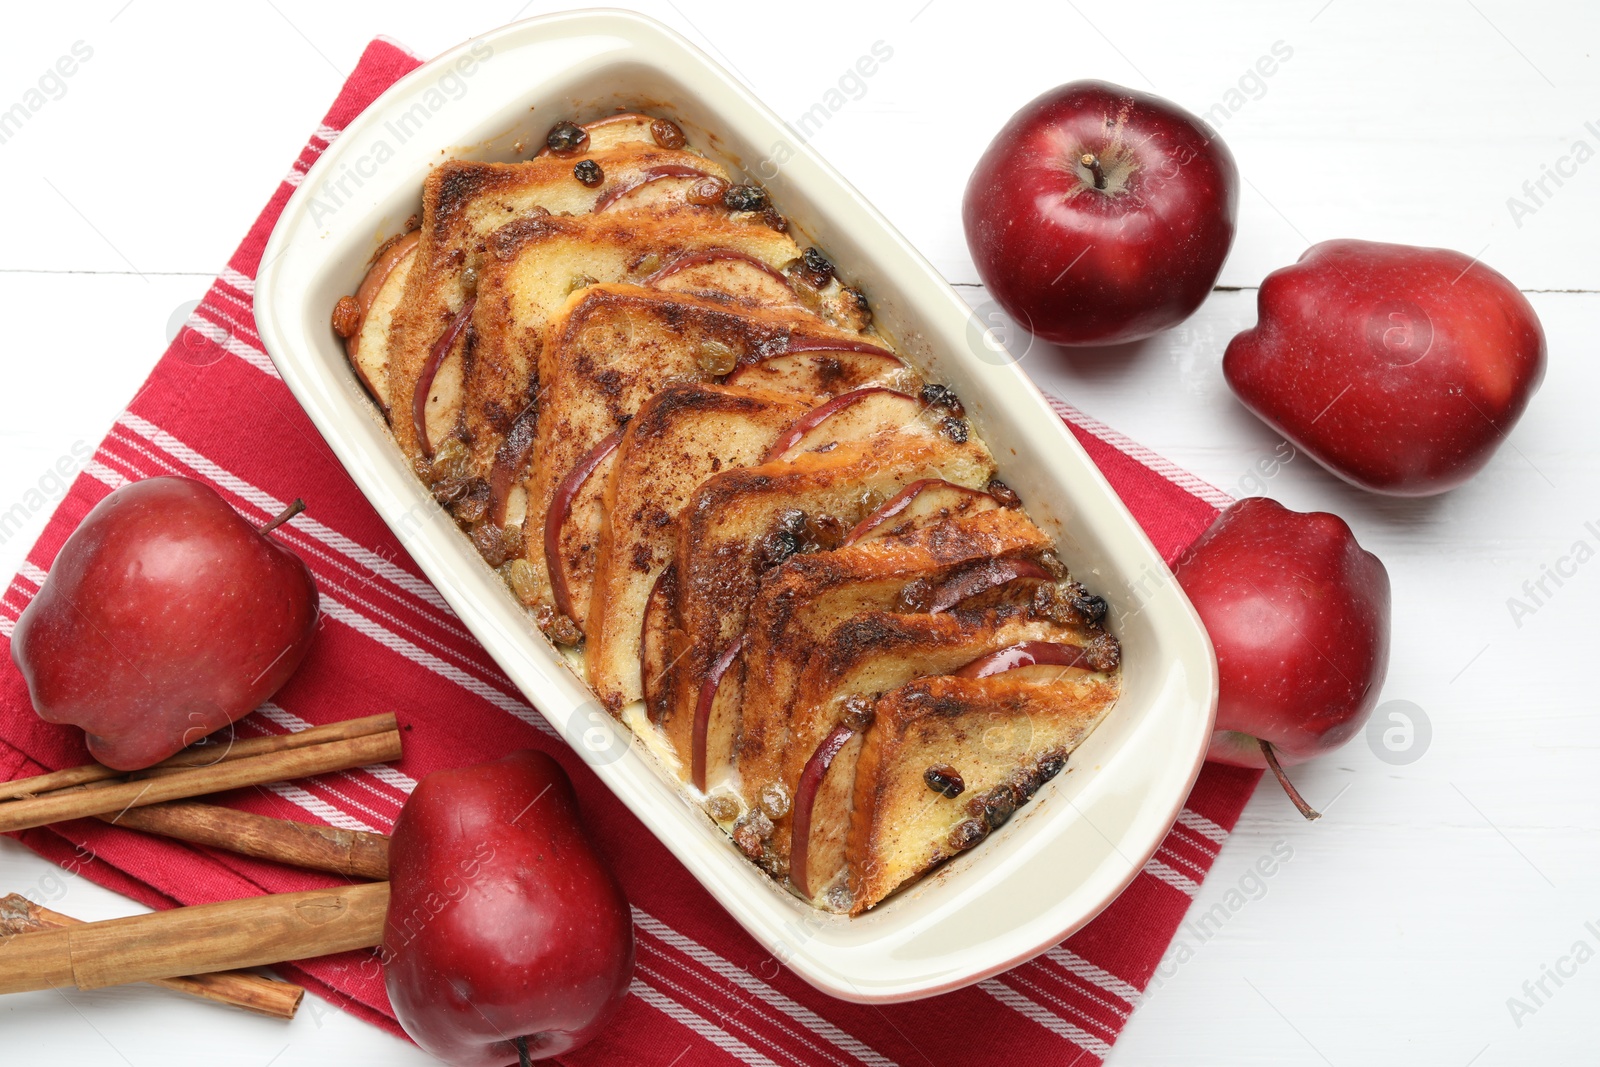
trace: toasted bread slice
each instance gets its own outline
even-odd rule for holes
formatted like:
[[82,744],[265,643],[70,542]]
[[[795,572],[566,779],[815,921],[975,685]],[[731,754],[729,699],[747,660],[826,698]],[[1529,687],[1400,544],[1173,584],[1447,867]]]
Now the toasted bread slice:
[[[696,706],[714,664],[744,628],[746,612],[762,574],[804,546],[805,529],[822,530],[859,521],[869,494],[881,499],[919,478],[937,477],[968,486],[985,486],[994,473],[993,459],[981,442],[936,436],[893,437],[843,444],[830,452],[807,452],[795,458],[717,474],[698,488],[680,520],[675,558],[677,565],[677,614],[682,636],[671,707],[663,726],[680,753],[692,753]],[[725,764],[729,753],[701,753],[710,762],[699,766]],[[732,732],[716,728],[709,736],[732,737]]]
[[[465,330],[445,352],[433,351],[471,296],[473,274],[481,268],[487,234],[508,222],[542,213],[583,214],[606,202],[621,207],[614,195],[624,189],[630,208],[683,203],[690,177],[638,184],[643,177],[667,167],[725,178],[723,169],[693,153],[666,149],[632,138],[570,157],[546,156],[515,165],[451,160],[434,169],[424,184],[422,228],[416,263],[390,332],[391,404],[396,440],[413,460],[428,456],[455,427],[459,389],[450,389],[427,399],[422,412],[428,433],[419,435],[415,391],[420,378],[449,382],[461,379]],[[587,186],[575,176],[574,167],[583,159],[596,163],[604,176],[597,185]]]
[[[623,705],[641,698],[640,661],[641,622],[651,588],[671,560],[677,515],[698,485],[719,470],[747,466],[759,461],[780,433],[810,407],[810,400],[694,382],[669,385],[649,399],[629,423],[617,451],[607,493],[589,609],[581,621],[587,638],[586,663],[590,683],[603,704],[615,714]],[[561,565],[576,577],[579,569],[564,557]]]
[[[1026,642],[1056,642],[1084,647],[1102,667],[1114,668],[1116,660],[1109,636],[1043,616],[1026,607],[1006,604],[992,610],[938,614],[862,613],[839,625],[813,646],[812,659],[803,669],[784,714],[788,731],[779,756],[769,752],[761,766],[778,766],[777,782],[792,797],[806,764],[822,740],[854,708],[870,705],[877,697],[919,677],[953,673],[984,656]],[[780,855],[788,855],[790,824],[782,818],[775,823],[773,846]],[[1048,674],[1053,677],[1064,673],[1057,667]]]
[[[724,215],[696,208],[567,217],[540,216],[511,223],[489,236],[490,255],[480,273],[474,321],[475,343],[467,386],[470,402],[463,411],[465,432],[471,439],[476,472],[492,484],[490,519],[500,524],[521,522],[525,502],[519,489],[532,442],[506,439],[516,418],[544,383],[557,382],[555,369],[545,375],[547,333],[559,316],[564,343],[549,357],[553,359],[574,344],[628,345],[633,327],[627,318],[609,318],[596,324],[590,338],[585,289],[596,284],[639,281],[659,258],[702,247],[735,247],[776,267],[792,258],[796,250],[790,238],[767,228],[730,222]],[[682,302],[693,298],[648,293],[663,301]],[[662,325],[647,320],[639,323],[640,330]],[[541,423],[547,406],[541,395],[539,407]]]
[[[734,309],[696,297],[623,285],[595,285],[577,293],[551,322],[543,354],[537,428],[524,510],[524,527],[544,534],[526,556],[550,581],[555,608],[584,630],[604,511],[603,500],[616,454],[594,463],[589,459],[596,447],[605,448],[647,399],[669,384],[715,378],[739,359],[749,359],[777,345],[855,342],[855,335],[844,334],[809,315],[755,308]],[[573,471],[588,469],[585,483],[573,490]],[[736,465],[759,461],[758,454]]]
[[1072,671],[1046,683],[1003,674],[983,679],[932,677],[910,683],[881,699],[854,766],[854,788],[848,813],[836,806],[813,817],[813,826],[848,822],[849,830],[843,856],[837,854],[835,838],[813,835],[808,858],[812,886],[826,887],[841,866],[848,869],[850,891],[845,901],[851,914],[860,915],[910,879],[982,840],[1062,769],[1069,755],[1112,708],[1120,691],[1115,676]]
[[744,664],[738,678],[725,680],[717,698],[736,701],[740,731],[735,747],[741,780],[751,796],[768,783],[782,781],[789,726],[789,710],[802,674],[837,627],[862,613],[904,610],[901,600],[909,584],[936,580],[975,564],[998,558],[1036,556],[1051,547],[1047,536],[1020,510],[995,508],[950,518],[930,526],[849,545],[832,552],[798,555],[764,577],[747,616],[742,653]]
[[[550,603],[532,605],[537,612],[549,607],[584,631],[608,488],[621,429],[648,398],[667,385],[714,377],[739,358],[755,358],[779,345],[856,344],[857,340],[808,315],[754,308],[733,309],[701,298],[622,285],[595,285],[575,295],[550,324],[544,349],[537,427],[520,521],[537,538],[528,542],[526,557],[551,592]],[[909,373],[893,361],[874,360],[867,365]],[[787,384],[801,389],[816,385],[797,378]]]

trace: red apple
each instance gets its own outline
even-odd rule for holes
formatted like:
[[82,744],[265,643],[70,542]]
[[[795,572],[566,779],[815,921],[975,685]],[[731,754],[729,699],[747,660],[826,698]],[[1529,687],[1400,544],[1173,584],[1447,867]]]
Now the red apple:
[[426,1051],[456,1067],[502,1067],[524,1054],[533,1060],[563,1055],[595,1037],[627,994],[635,958],[630,908],[616,880],[583,832],[571,782],[552,757],[522,749],[493,762],[430,774],[416,787],[397,819],[390,846],[391,895],[381,953],[389,997],[402,1027]]
[[1215,647],[1220,676],[1219,706],[1208,758],[1236,766],[1272,768],[1308,819],[1317,816],[1288,784],[1280,769],[1339,747],[1360,730],[1377,702],[1388,664],[1390,632],[1390,583],[1383,563],[1360,546],[1345,521],[1329,513],[1295,513],[1266,498],[1248,498],[1229,507],[1178,562],[1174,574],[1199,613]]
[[988,147],[969,180],[963,203],[964,230],[979,275],[1000,307],[1039,337],[1066,345],[1106,345],[1136,340],[1177,324],[1195,311],[1213,288],[1234,237],[1239,183],[1235,163],[1224,143],[1199,118],[1159,97],[1095,81],[1077,81],[1049,90],[1016,113]]
[[318,593],[306,563],[268,533],[304,507],[299,501],[262,530],[252,526],[207,485],[183,477],[155,477],[124,486],[100,501],[63,545],[40,592],[21,614],[12,637],[12,657],[27,681],[35,709],[45,721],[81,725],[94,758],[121,771],[147,767],[246,715],[278,690],[305,659],[318,618]]
[[1335,474],[1362,488],[1393,495],[1428,496],[1456,487],[1482,468],[1518,419],[1543,378],[1547,350],[1540,323],[1526,298],[1504,276],[1456,251],[1340,239],[1312,246],[1297,263],[1269,274],[1259,290],[1259,324],[1232,339],[1224,359],[1224,375],[1243,404]]

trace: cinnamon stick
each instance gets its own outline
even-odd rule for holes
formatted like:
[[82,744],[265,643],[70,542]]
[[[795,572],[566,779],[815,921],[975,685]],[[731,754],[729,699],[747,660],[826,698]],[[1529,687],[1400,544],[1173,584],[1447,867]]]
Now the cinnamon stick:
[[[300,986],[242,971],[228,971],[152,980],[153,984],[195,997],[233,1006],[262,1015],[287,1020],[293,1018],[306,991]],[[42,930],[84,925],[82,921],[43,907],[17,894],[0,897],[0,938]],[[0,960],[4,960],[4,951],[0,948]]]
[[[299,732],[241,739],[219,739],[214,735],[134,775],[157,775],[175,769],[207,766],[226,761],[307,747],[332,741],[396,731],[398,726],[394,713],[384,713],[310,728]],[[39,795],[56,790],[124,777],[127,773],[95,763],[60,770],[0,784],[0,800]]]
[[247,786],[261,785],[398,759],[402,753],[399,731],[390,731],[231,759],[205,766],[179,769],[153,777],[113,782],[97,782],[41,795],[0,803],[0,832],[10,832],[62,821],[108,813]]
[[69,987],[87,989],[271,964],[378,945],[382,939],[389,892],[387,881],[326,890],[274,895],[174,909],[126,918],[20,934],[0,944],[0,993]]
[[388,877],[388,837],[378,834],[262,816],[225,807],[197,802],[173,802],[129,809],[116,815],[102,814],[98,818],[112,824],[304,868],[325,871],[353,878],[384,880]]

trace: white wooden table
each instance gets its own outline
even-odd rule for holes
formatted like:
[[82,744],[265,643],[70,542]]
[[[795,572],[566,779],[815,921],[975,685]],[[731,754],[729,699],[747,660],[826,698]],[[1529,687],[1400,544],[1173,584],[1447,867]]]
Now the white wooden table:
[[[1272,788],[1259,791],[1197,900],[1193,916],[1212,908],[1279,841],[1294,853],[1258,896],[1203,932],[1186,930],[1186,960],[1170,959],[1109,1059],[1114,1064],[1554,1065],[1595,1063],[1600,987],[1600,723],[1594,678],[1600,563],[1585,564],[1518,626],[1506,603],[1581,543],[1600,548],[1600,458],[1594,429],[1600,385],[1600,163],[1589,159],[1534,204],[1523,187],[1583,144],[1600,151],[1600,9],[1579,0],[1334,0],[1009,4],[939,0],[786,6],[782,25],[759,6],[684,0],[645,7],[734,68],[778,113],[796,120],[879,40],[893,55],[817,133],[813,143],[978,305],[985,300],[961,237],[958,202],[972,162],[1007,115],[1042,89],[1085,75],[1157,91],[1217,121],[1246,178],[1239,239],[1216,292],[1190,323],[1133,349],[1068,355],[1039,344],[1024,359],[1040,385],[1235,494],[1265,491],[1294,508],[1335,510],[1388,565],[1395,588],[1394,654],[1384,699],[1411,701],[1431,723],[1431,742],[1408,764],[1385,763],[1362,738],[1299,773],[1300,785],[1328,817],[1309,827]],[[0,426],[0,513],[23,501],[31,516],[0,543],[0,572],[12,573],[63,490],[50,469],[99,439],[275,187],[369,37],[385,32],[424,56],[547,4],[335,4],[298,0],[223,5],[106,1],[17,7],[0,42],[0,110],[11,106],[62,56],[92,51],[0,147],[5,233],[0,252],[4,385],[12,413]],[[1314,241],[1346,236],[1448,246],[1481,257],[1527,290],[1548,331],[1552,364],[1541,394],[1488,470],[1442,500],[1394,501],[1352,491],[1301,457],[1258,485],[1251,474],[1279,440],[1231,399],[1218,369],[1225,341],[1254,320],[1255,285]],[[140,988],[0,999],[0,1061],[188,1065],[431,1063],[412,1048],[318,1003],[286,1027]],[[84,919],[131,913],[135,906],[0,840],[0,890],[29,891]],[[1251,72],[1279,41],[1293,53],[1266,79]]]

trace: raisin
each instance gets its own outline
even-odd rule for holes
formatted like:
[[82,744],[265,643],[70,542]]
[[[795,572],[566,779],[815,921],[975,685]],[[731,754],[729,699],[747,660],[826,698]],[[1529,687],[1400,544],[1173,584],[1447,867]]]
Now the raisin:
[[456,498],[451,505],[452,516],[463,526],[470,526],[482,520],[487,513],[490,500],[490,488],[486,480],[479,478],[472,478],[467,480],[465,492]]
[[846,699],[843,705],[840,722],[859,734],[871,726],[875,718],[875,703],[866,697],[858,694]]
[[723,195],[723,203],[730,211],[761,211],[769,206],[768,195],[759,185],[734,185],[727,188]]
[[760,220],[771,229],[779,233],[785,233],[789,231],[790,225],[786,217],[769,206],[760,212]]
[[801,546],[799,536],[796,532],[786,529],[780,529],[769,535],[761,544],[759,557],[762,570],[777,567],[799,552]]
[[738,354],[734,348],[722,342],[709,338],[699,344],[696,354],[697,364],[702,373],[712,377],[719,377],[731,373],[736,367],[738,360]]
[[574,177],[584,186],[592,188],[601,184],[605,178],[601,166],[591,159],[586,159],[577,163],[574,168]]
[[949,799],[954,799],[963,793],[966,787],[962,777],[951,765],[942,763],[929,767],[924,773],[923,778],[929,789]]
[[958,444],[966,444],[970,435],[968,426],[964,419],[950,417],[943,420],[940,425],[941,430],[949,439]]
[[772,782],[762,787],[757,798],[758,808],[771,819],[780,819],[791,810],[791,801],[788,791],[781,782]]
[[549,623],[545,631],[550,640],[559,646],[574,647],[581,643],[584,635],[581,630],[571,618],[564,614],[557,614]]
[[947,839],[947,845],[953,851],[963,851],[979,843],[987,836],[989,829],[983,822],[977,819],[968,819],[957,825],[950,833]]
[[1104,618],[1108,610],[1108,605],[1105,599],[1098,595],[1089,594],[1085,588],[1077,583],[1073,583],[1067,590],[1067,597],[1074,608],[1089,624],[1099,624]]
[[1003,508],[1016,508],[1021,506],[1021,500],[1017,493],[1002,481],[997,478],[991,480],[987,486],[987,492],[997,500]]
[[1037,773],[1041,783],[1049,781],[1061,773],[1067,762],[1067,757],[1065,753],[1057,750],[1044,755],[1037,765]]
[[587,131],[571,121],[563,120],[551,128],[547,135],[546,145],[552,152],[564,154],[582,151],[589,143],[589,135]]
[[686,195],[687,202],[695,206],[709,207],[724,203],[724,198],[729,189],[729,183],[718,177],[706,177],[695,182],[689,189]]
[[482,558],[492,567],[498,567],[505,562],[500,528],[491,523],[483,523],[473,528],[470,535],[472,541]]
[[360,325],[361,316],[359,304],[354,297],[346,295],[339,298],[334,308],[332,316],[332,327],[338,336],[347,339],[355,334]]
[[725,793],[712,796],[706,801],[705,810],[712,819],[720,823],[729,822],[736,818],[740,812],[739,802],[732,796]]
[[665,149],[672,150],[681,149],[687,141],[681,128],[672,121],[662,118],[658,118],[650,123],[651,136],[657,145]]
[[977,819],[981,819],[991,831],[1003,825],[1014,812],[1017,806],[1017,798],[1011,786],[1003,783],[971,799],[967,807],[968,813]]

